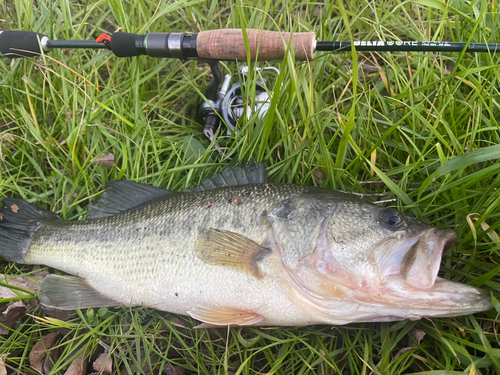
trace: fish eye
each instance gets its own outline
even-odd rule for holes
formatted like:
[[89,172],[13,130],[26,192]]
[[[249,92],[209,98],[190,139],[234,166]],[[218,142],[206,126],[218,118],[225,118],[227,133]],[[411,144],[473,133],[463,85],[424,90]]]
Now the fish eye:
[[403,215],[397,211],[393,209],[387,209],[382,211],[380,215],[379,222],[384,226],[389,229],[393,230],[397,230],[401,229],[406,226],[406,224]]

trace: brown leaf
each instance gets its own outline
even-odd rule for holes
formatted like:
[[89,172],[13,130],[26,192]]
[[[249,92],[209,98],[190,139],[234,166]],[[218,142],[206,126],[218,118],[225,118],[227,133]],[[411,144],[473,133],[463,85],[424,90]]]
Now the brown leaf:
[[314,170],[314,176],[319,180],[325,180],[326,178],[326,176],[322,169],[318,168]]
[[44,363],[47,356],[47,351],[55,345],[59,335],[57,332],[53,332],[45,336],[35,344],[31,351],[29,355],[29,360],[32,367],[39,372],[43,374],[44,367]]
[[0,299],[4,299],[16,297],[17,296],[10,288],[6,287],[0,287]]
[[56,308],[48,307],[42,304],[40,306],[44,313],[44,317],[49,317],[64,321],[67,321],[71,319],[76,315],[76,311],[74,310],[61,310]]
[[70,365],[64,374],[65,375],[84,375],[86,372],[88,363],[85,359],[86,355],[85,351],[75,359]]
[[104,167],[108,168],[112,168],[115,164],[114,154],[109,152],[106,152],[97,157],[91,161],[91,162]]
[[0,160],[4,160],[5,156],[2,151],[2,148],[6,147],[11,148],[12,152],[16,152],[16,148],[14,146],[12,142],[14,141],[14,137],[12,134],[8,133],[3,133],[5,134],[0,135]]
[[38,281],[42,282],[49,273],[50,272],[46,269],[41,269],[40,266],[35,265],[33,268],[33,272],[34,271],[30,276],[31,277]]
[[17,205],[13,204],[12,206],[11,204],[11,208],[12,212],[17,213],[19,211],[19,207]]
[[[413,349],[417,348],[424,336],[426,335],[424,331],[417,329],[412,329],[409,334],[410,336],[414,341],[410,340],[409,339],[409,343],[408,347],[403,348],[398,351],[395,355],[393,360],[397,359],[399,357],[406,352]],[[416,344],[413,342],[416,341]]]
[[[42,271],[30,274],[30,277],[23,276],[17,277],[12,277],[8,275],[0,274],[0,281],[7,284],[25,289],[34,292],[40,288],[40,285],[29,278],[41,281],[48,273],[47,269]],[[20,294],[25,295],[24,293],[20,292],[17,294],[13,292],[10,288],[6,287],[0,287],[0,298],[10,298],[15,297]]]
[[100,373],[104,372],[107,373],[112,374],[113,370],[113,366],[112,358],[110,358],[108,353],[103,353],[94,361],[93,366],[93,370],[94,370]]
[[185,373],[185,369],[179,366],[172,365],[171,363],[167,363],[164,367],[162,372],[167,375],[184,375]]
[[412,337],[417,343],[417,345],[419,345],[426,334],[424,331],[418,329],[414,329],[410,331],[411,338]]
[[0,322],[7,327],[11,328],[17,321],[23,317],[26,311],[26,307],[22,301],[16,301],[9,304],[7,308],[0,317]]
[[11,353],[7,353],[0,356],[0,375],[7,375],[7,372],[6,367],[4,363],[5,358]]

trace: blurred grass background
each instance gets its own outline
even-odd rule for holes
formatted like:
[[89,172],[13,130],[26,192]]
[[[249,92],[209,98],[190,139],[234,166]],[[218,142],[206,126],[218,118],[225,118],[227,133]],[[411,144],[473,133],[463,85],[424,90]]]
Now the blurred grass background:
[[[98,194],[108,180],[124,178],[174,190],[193,187],[231,161],[265,161],[270,181],[314,185],[363,194],[377,194],[366,199],[381,200],[438,227],[455,229],[458,239],[446,256],[439,276],[500,292],[500,219],[500,196],[499,57],[493,54],[441,53],[317,53],[313,61],[296,63],[291,55],[283,61],[257,65],[278,67],[282,73],[266,118],[242,118],[236,134],[217,138],[228,158],[223,158],[202,134],[203,128],[195,121],[200,95],[212,78],[206,63],[140,57],[119,59],[107,51],[57,50],[36,59],[0,59],[0,197],[20,197],[51,210],[72,221],[85,217],[88,201]],[[61,354],[52,371],[59,374],[75,355],[90,348],[89,359],[105,341],[117,373],[152,373],[173,364],[189,373],[286,374],[497,374],[500,368],[497,310],[466,317],[390,323],[355,324],[343,327],[263,328],[193,330],[194,320],[145,309],[82,312],[70,322],[39,318],[44,314],[37,308],[17,323],[10,335],[0,337],[0,355],[9,353],[4,362],[21,373],[34,373],[26,356],[42,335],[56,330],[62,333]],[[314,31],[318,40],[443,40],[488,43],[500,42],[498,1],[382,0],[350,2],[268,1],[52,0],[0,0],[0,30],[26,30],[44,33],[52,39],[92,40],[104,32],[195,32],[212,29],[245,27],[299,32]],[[111,170],[92,161],[107,152],[114,153],[116,164]],[[23,275],[32,269],[2,262],[3,274]],[[196,156],[185,145],[194,139],[202,153]],[[223,63],[223,73],[235,73],[235,64]],[[249,103],[253,100],[251,88],[243,94]],[[421,332],[426,334],[420,342],[414,337]]]

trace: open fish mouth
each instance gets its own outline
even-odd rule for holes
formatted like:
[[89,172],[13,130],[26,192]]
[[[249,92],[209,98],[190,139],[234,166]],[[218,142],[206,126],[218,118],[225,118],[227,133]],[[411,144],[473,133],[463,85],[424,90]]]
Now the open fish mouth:
[[456,238],[456,234],[452,231],[446,230],[432,229],[425,232],[409,249],[405,254],[402,260],[399,275],[410,285],[420,289],[427,289],[432,288],[436,280],[440,266],[443,253],[449,249],[453,244]]
[[436,280],[440,266],[443,253],[451,247],[456,239],[456,235],[453,231],[430,228],[410,237],[404,238],[393,238],[379,245],[377,253],[381,255],[378,261],[378,271],[380,280],[382,285],[396,277],[401,279],[409,286],[420,289],[428,289],[432,288]]
[[[443,253],[452,246],[456,238],[455,232],[449,230],[429,229],[418,235],[401,241],[395,250],[382,264],[386,274],[382,287],[392,298],[396,305],[402,304],[413,312],[406,317],[410,318],[418,310],[418,316],[430,316],[443,317],[460,315],[488,310],[492,308],[488,292],[471,286],[446,280],[437,276],[440,266]],[[386,261],[394,262],[390,267]]]

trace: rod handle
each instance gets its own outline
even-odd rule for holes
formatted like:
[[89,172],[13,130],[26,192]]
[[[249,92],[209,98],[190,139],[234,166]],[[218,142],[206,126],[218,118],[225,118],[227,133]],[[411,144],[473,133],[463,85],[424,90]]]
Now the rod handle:
[[21,57],[34,57],[39,55],[43,52],[40,46],[40,42],[44,38],[49,39],[44,35],[39,33],[27,31],[4,31],[0,33],[0,57],[18,58]]
[[[203,31],[198,33],[196,43],[196,50],[199,57],[206,59],[247,61],[247,52],[242,30],[240,29],[220,29],[218,30]],[[250,58],[255,61],[256,56],[258,61],[282,60],[285,56],[286,46],[283,42],[289,44],[291,37],[291,33],[283,32],[275,32],[253,29],[246,29],[248,39]],[[305,32],[303,33],[293,33],[293,45],[296,60],[309,60],[313,58],[315,45],[315,32]]]

